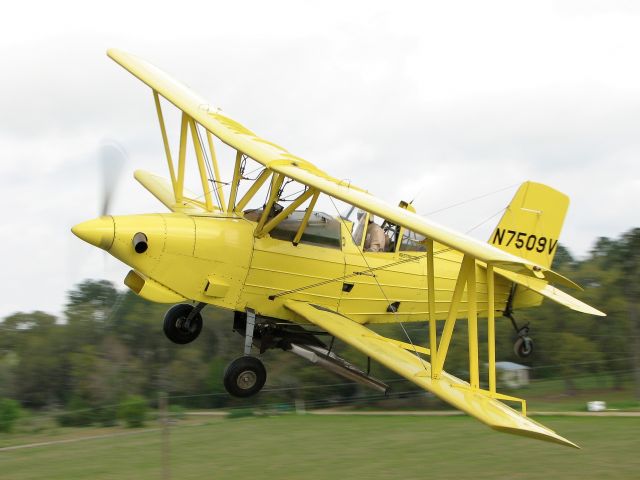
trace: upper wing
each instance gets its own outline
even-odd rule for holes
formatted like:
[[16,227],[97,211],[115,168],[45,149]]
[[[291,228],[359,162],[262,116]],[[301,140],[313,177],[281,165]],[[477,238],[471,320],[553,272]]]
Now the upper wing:
[[486,243],[450,229],[399,207],[390,205],[348,182],[333,178],[309,162],[290,153],[285,149],[260,137],[239,123],[221,113],[200,96],[153,65],[135,56],[116,49],[109,49],[107,55],[164,97],[225,143],[268,168],[328,195],[346,202],[396,224],[414,231],[449,247],[488,263],[523,274],[566,284],[561,277],[540,265],[496,248]]
[[392,223],[396,224],[423,235],[451,248],[469,255],[483,262],[490,263],[505,269],[536,278],[541,278],[575,288],[575,284],[561,275],[527,260],[503,251],[467,235],[455,231],[421,216],[406,209],[391,205],[359,189],[354,189],[351,185],[315,173],[293,163],[275,162],[268,166],[275,171],[331,196],[368,211]]
[[329,311],[325,308],[317,308],[313,305],[295,301],[286,301],[286,307],[312,323],[320,327],[371,357],[390,369],[421,387],[433,393],[448,403],[476,418],[496,430],[535,438],[578,448],[576,445],[544,426],[523,415],[494,398],[490,398],[486,393],[471,390],[468,383],[444,372],[439,379],[432,379],[430,363],[365,327],[337,313]]

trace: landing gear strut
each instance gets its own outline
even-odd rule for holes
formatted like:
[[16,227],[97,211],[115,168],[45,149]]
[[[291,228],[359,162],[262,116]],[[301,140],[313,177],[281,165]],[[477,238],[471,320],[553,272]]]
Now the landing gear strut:
[[257,322],[255,312],[249,308],[245,312],[235,312],[234,325],[233,330],[244,336],[244,356],[237,358],[226,369],[224,375],[224,386],[230,394],[239,397],[248,397],[259,392],[264,385],[266,378],[266,371],[261,361],[252,355],[252,347],[257,348],[261,354],[270,349],[279,349],[293,353],[331,372],[349,380],[357,382],[384,393],[389,390],[389,386],[370,375],[370,362],[366,372],[359,369],[334,353],[333,348],[335,337],[331,337],[329,346],[316,337],[330,334],[315,329],[309,330],[290,322],[266,317],[261,317]]
[[202,317],[200,313],[206,304],[200,302],[196,307],[188,304],[179,304],[172,307],[166,313],[164,318],[163,329],[166,336],[173,342],[177,344],[186,344],[195,340],[199,335],[202,329],[203,323]]
[[267,375],[266,370],[263,364],[258,358],[251,356],[256,317],[255,311],[247,308],[246,313],[244,348],[244,356],[237,358],[228,365],[224,373],[223,379],[223,383],[228,393],[234,396],[244,398],[254,395],[260,391],[265,384]]
[[520,358],[528,358],[533,352],[533,341],[529,334],[530,329],[528,323],[521,327],[518,326],[513,315],[512,303],[515,292],[516,286],[512,288],[507,304],[507,307],[503,313],[504,316],[510,319],[518,337],[514,344],[513,351]]

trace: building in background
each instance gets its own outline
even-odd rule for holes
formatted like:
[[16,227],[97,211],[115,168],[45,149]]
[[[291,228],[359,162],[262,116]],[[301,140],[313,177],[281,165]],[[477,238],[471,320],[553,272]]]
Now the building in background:
[[496,362],[496,371],[499,383],[509,388],[518,388],[529,384],[529,373],[530,367],[507,361],[503,361],[499,362]]

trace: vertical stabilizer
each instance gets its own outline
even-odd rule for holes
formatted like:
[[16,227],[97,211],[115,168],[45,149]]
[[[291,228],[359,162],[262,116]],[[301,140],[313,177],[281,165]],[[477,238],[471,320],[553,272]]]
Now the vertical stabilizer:
[[543,184],[531,182],[526,182],[521,185],[497,226],[491,235],[489,243],[498,248],[536,263],[545,267],[550,267],[558,246],[559,237],[569,203],[569,198],[564,194]]

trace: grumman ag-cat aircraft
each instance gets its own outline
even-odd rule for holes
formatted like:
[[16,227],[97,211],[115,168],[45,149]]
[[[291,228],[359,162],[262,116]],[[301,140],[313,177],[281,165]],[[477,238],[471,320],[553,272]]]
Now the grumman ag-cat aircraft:
[[[76,225],[72,230],[81,239],[103,249],[132,268],[123,283],[149,301],[173,304],[164,317],[164,333],[174,343],[187,344],[197,338],[203,326],[201,311],[208,305],[235,311],[234,329],[244,337],[244,354],[227,366],[223,381],[230,395],[245,397],[258,393],[266,381],[266,369],[254,352],[277,348],[294,353],[347,378],[386,392],[388,385],[342,359],[335,351],[335,338],[352,346],[379,363],[495,429],[572,446],[572,442],[526,416],[526,401],[496,392],[495,351],[495,314],[509,316],[518,333],[515,352],[524,357],[534,349],[527,327],[518,328],[512,311],[541,304],[543,297],[583,313],[605,315],[551,285],[578,286],[550,269],[568,204],[567,196],[542,184],[527,182],[520,187],[487,244],[442,226],[417,214],[411,204],[389,205],[349,182],[330,176],[312,164],[248,130],[159,69],[140,58],[118,50],[109,50],[107,55],[151,88],[169,169],[169,180],[138,169],[134,177],[172,212],[168,213],[102,217]],[[465,318],[468,326],[469,380],[465,381],[448,374],[444,368],[455,324]],[[379,335],[366,326],[374,323],[428,322],[429,348]],[[162,104],[172,104],[181,111],[177,165],[171,150]],[[487,320],[487,389],[480,386],[478,318]],[[235,157],[231,178],[222,179],[216,155],[218,140],[232,149]],[[190,193],[185,186],[187,154],[194,157],[202,193]],[[333,215],[314,210],[321,195],[333,203],[339,201],[351,207],[344,215]],[[519,412],[501,401],[520,402]],[[372,249],[372,236],[382,240]]]

